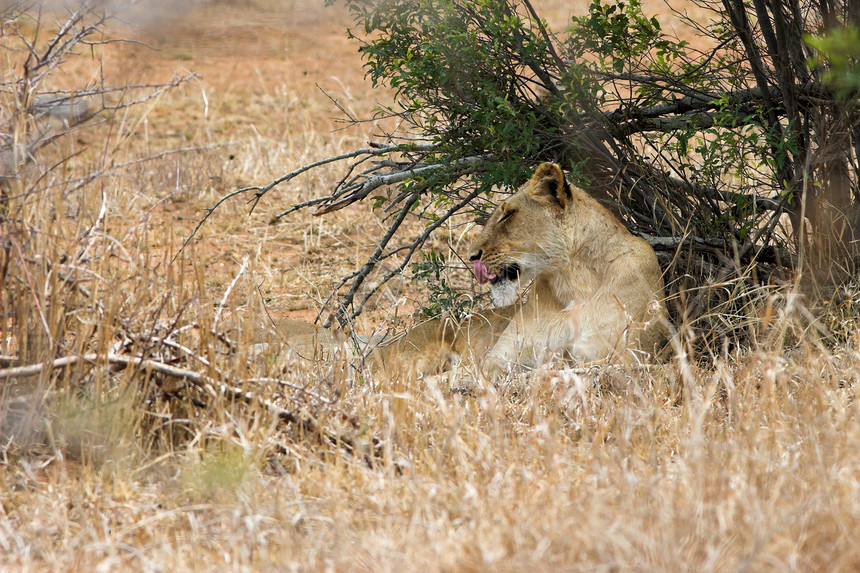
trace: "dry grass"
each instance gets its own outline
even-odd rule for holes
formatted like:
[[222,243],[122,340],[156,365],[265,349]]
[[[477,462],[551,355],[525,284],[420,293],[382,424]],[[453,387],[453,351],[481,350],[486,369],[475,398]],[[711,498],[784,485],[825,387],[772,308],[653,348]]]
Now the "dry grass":
[[[489,386],[465,371],[452,383],[368,378],[340,359],[314,364],[294,358],[252,357],[251,334],[266,316],[312,318],[333,281],[362,260],[381,227],[377,215],[364,207],[321,220],[299,213],[277,227],[266,224],[272,213],[337,181],[338,172],[321,170],[272,194],[250,218],[243,202],[226,203],[175,263],[170,261],[207,207],[232,188],[266,181],[293,166],[364,143],[373,127],[333,132],[335,111],[315,83],[360,114],[367,114],[378,97],[363,83],[359,56],[343,37],[344,13],[294,2],[210,3],[175,18],[112,31],[118,36],[143,38],[161,51],[112,44],[71,62],[53,81],[61,88],[92,79],[102,65],[108,82],[161,82],[186,69],[201,76],[147,104],[109,117],[46,150],[41,162],[80,151],[65,167],[26,175],[5,189],[0,222],[0,369],[43,365],[37,376],[0,377],[0,569],[11,571],[853,571],[860,569],[860,426],[854,394],[860,373],[855,303],[845,296],[823,320],[847,342],[825,347],[814,339],[809,314],[789,287],[759,296],[775,303],[747,311],[751,348],[715,351],[706,365],[680,358],[654,368],[608,367],[585,370],[540,370]],[[360,326],[369,331],[395,308],[407,317],[421,294],[407,281],[384,294]],[[72,191],[68,182],[101,167],[122,164],[86,187]],[[182,147],[209,147],[148,161],[138,160]],[[14,53],[4,53],[3,75],[18,70]],[[567,9],[559,2],[545,3],[555,20]],[[74,358],[67,368],[47,368],[58,357]],[[437,248],[463,240],[453,233],[438,240]]]

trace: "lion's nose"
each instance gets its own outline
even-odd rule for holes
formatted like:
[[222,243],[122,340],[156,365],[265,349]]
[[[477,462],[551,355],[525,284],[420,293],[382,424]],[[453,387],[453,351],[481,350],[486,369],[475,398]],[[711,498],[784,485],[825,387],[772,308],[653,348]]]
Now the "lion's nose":
[[469,256],[469,260],[471,261],[480,260],[482,255],[482,250],[479,250],[477,253]]

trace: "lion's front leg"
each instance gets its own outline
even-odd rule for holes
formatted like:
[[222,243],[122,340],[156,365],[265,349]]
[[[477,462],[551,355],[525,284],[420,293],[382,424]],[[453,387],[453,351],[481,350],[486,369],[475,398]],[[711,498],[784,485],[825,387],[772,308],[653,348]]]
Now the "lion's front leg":
[[521,315],[513,318],[497,341],[479,364],[481,370],[489,379],[497,378],[512,371],[519,366],[532,366],[536,362],[533,349],[537,346],[531,336],[535,331],[536,326],[532,320]]
[[600,319],[600,312],[595,312],[590,306],[572,305],[564,309],[526,305],[518,315],[514,317],[481,364],[481,369],[487,376],[495,377],[508,372],[519,366],[533,367],[561,356],[581,362],[589,362],[606,358],[613,351],[615,339],[624,328],[623,316],[619,313],[612,313],[609,305],[600,306],[602,314],[610,318]]

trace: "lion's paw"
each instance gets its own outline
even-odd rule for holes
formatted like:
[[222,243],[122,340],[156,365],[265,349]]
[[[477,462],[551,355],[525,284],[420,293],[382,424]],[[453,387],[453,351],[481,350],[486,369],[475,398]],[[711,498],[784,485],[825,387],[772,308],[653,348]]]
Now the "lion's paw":
[[510,374],[515,366],[512,362],[500,356],[494,354],[490,354],[485,358],[481,364],[481,372],[488,380],[496,380]]

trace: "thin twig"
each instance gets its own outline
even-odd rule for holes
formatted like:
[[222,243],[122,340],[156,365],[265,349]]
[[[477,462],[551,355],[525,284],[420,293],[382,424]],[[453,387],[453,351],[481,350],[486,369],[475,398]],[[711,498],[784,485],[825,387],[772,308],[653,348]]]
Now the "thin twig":
[[231,283],[225,291],[221,301],[219,304],[214,317],[213,326],[213,330],[217,329],[217,325],[219,321],[221,313],[226,305],[227,300],[232,290],[244,273],[247,267],[249,260],[249,256],[246,254],[242,262],[238,272]]
[[172,264],[184,250],[194,237],[198,231],[219,206],[231,198],[256,188],[251,187],[249,188],[242,188],[229,193],[220,199],[211,207],[207,209],[204,217],[200,220],[191,233],[184,241],[175,255],[171,259]]

